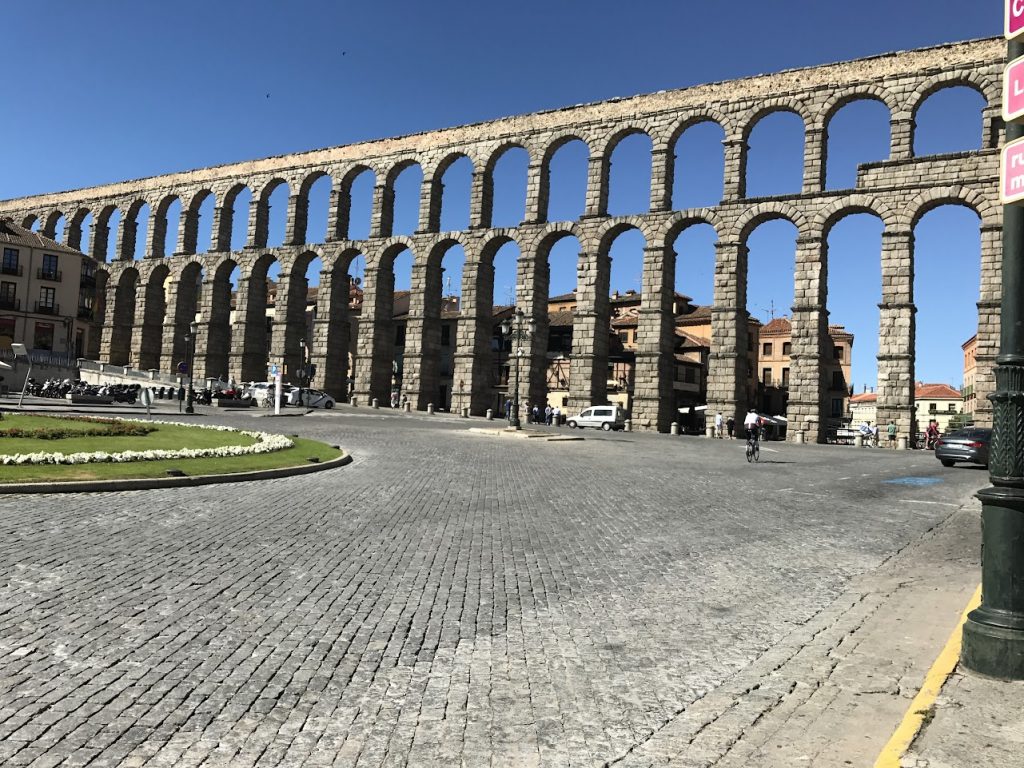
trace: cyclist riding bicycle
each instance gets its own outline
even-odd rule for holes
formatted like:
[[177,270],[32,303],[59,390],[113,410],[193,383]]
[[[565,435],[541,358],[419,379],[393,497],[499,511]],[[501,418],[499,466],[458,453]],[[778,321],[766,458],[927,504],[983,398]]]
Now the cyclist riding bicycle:
[[744,420],[744,428],[747,434],[748,440],[758,441],[760,438],[760,426],[761,420],[756,411],[750,408]]

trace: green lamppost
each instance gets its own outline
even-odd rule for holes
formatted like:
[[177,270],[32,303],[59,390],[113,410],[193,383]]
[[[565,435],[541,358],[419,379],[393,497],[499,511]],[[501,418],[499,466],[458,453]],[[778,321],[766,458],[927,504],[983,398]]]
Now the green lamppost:
[[510,422],[510,427],[517,430],[521,429],[521,423],[519,413],[519,361],[524,352],[523,342],[530,340],[537,333],[537,323],[532,318],[527,322],[525,315],[521,309],[516,309],[513,317],[504,321],[501,325],[503,335],[509,337],[512,343],[512,354],[515,359],[514,368],[514,385],[512,411]]
[[[990,449],[990,486],[977,494],[982,503],[982,603],[968,617],[963,629],[962,662],[966,668],[985,675],[1006,679],[1024,679],[1024,206],[1004,205],[1000,350],[995,371],[996,391],[989,397],[993,404],[993,434]],[[1007,143],[1024,137],[1024,125],[1011,121],[1006,128]],[[1024,42],[1010,41],[1008,48],[1010,62],[1024,55]],[[1017,0],[1007,0],[1007,15],[1016,7],[1024,16],[1024,4]]]

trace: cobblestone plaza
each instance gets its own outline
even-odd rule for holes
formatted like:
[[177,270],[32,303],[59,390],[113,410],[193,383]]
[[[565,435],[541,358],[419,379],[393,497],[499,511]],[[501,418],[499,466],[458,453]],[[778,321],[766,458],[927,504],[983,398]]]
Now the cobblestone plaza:
[[839,645],[859,601],[842,599],[852,580],[872,572],[949,516],[985,480],[982,471],[942,469],[931,454],[768,443],[760,465],[745,464],[742,441],[589,432],[579,443],[499,439],[470,432],[465,421],[349,409],[275,421],[244,414],[195,417],[296,433],[342,444],[355,458],[347,468],[284,480],[129,493],[0,497],[0,759],[4,766],[568,766],[705,764],[793,689],[779,668],[815,636]]

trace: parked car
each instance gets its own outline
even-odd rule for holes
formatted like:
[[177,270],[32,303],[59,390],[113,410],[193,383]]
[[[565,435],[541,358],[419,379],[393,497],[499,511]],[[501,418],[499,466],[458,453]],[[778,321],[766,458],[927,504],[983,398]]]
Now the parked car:
[[989,463],[989,449],[992,433],[990,428],[970,427],[939,436],[935,445],[935,454],[943,466],[951,467],[958,462],[965,462],[982,465],[987,467]]
[[303,389],[295,388],[289,391],[287,401],[288,405],[299,405],[300,403],[307,407],[331,409],[335,406],[336,402],[334,398],[327,394],[321,391],[307,388]]
[[569,417],[566,424],[571,428],[579,428],[590,427],[599,428],[605,431],[613,430],[620,430],[624,428],[626,415],[624,410],[620,407],[615,405],[606,405],[602,406],[592,406],[584,409],[576,416]]

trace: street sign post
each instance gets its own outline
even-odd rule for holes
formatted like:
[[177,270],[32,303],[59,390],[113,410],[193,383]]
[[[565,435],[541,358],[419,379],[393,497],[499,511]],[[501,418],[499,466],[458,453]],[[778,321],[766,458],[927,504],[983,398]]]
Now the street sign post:
[[1024,32],[1024,0],[1006,0],[1005,24],[1004,33],[1007,40],[1012,41],[1020,39]]
[[1019,100],[1024,98],[1018,63],[1024,56],[1024,0],[1006,0],[1006,35],[1008,39],[1004,113],[1011,116],[1006,126],[1005,144],[1001,153],[1000,198],[1003,205],[1002,230],[1003,242],[1000,317],[1000,345],[995,367],[995,390],[989,397],[993,405],[993,430],[989,460],[990,486],[977,493],[982,505],[982,598],[980,606],[969,613],[963,627],[961,661],[965,669],[1000,679],[1024,680],[1024,550],[1020,547],[1024,537],[1024,405],[1019,396],[1024,375],[1024,117]]

